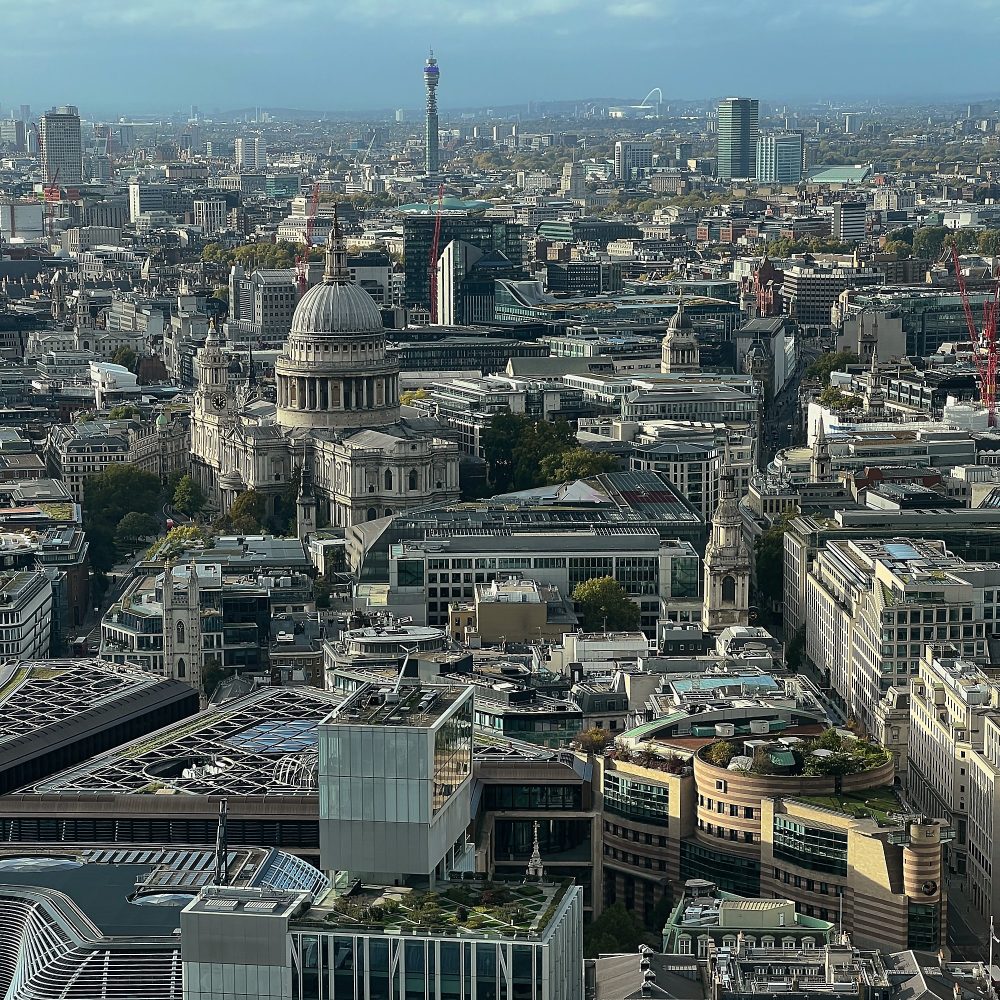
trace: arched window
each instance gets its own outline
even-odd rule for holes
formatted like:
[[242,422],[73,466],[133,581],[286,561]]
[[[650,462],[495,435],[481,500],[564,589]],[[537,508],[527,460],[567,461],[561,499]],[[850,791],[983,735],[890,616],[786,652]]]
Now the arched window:
[[706,935],[698,937],[698,957],[703,958],[707,955],[711,942],[711,938]]
[[681,935],[678,939],[678,953],[684,955],[690,955],[692,952],[692,938],[688,935]]
[[387,516],[392,516],[393,512],[392,508],[386,507],[384,510],[384,516],[389,517]]
[[186,677],[186,667],[184,659],[180,658],[177,663],[177,675],[180,680]]
[[176,625],[176,640],[178,644],[183,644],[185,641],[185,629],[183,621],[178,621]]
[[814,949],[816,945],[815,939],[812,937],[804,937],[801,942],[803,949]]
[[761,942],[761,946],[764,948],[774,948],[774,938],[771,936],[763,936]]
[[790,949],[795,947],[795,937],[783,937],[782,940],[782,949]]
[[722,581],[722,600],[723,604],[735,604],[736,598],[736,579],[732,576],[725,576]]
[[377,510],[374,506],[367,509],[367,520],[371,521],[377,518]]
[[393,480],[392,471],[387,469],[384,474],[384,486],[386,490],[392,490],[393,486]]
[[410,491],[414,491],[418,489],[418,474],[415,469],[411,469],[408,476],[408,488]]

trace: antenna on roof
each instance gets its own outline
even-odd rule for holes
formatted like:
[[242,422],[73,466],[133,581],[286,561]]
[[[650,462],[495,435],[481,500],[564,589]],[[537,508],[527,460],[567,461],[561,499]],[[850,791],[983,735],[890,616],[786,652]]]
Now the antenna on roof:
[[214,879],[214,885],[219,886],[226,885],[228,876],[228,845],[227,826],[228,798],[223,798],[220,802],[217,836]]

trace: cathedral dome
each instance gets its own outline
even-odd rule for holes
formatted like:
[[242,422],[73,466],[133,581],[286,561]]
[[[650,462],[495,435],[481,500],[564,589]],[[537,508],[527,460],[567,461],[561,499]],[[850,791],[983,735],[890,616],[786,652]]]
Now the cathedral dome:
[[693,331],[693,324],[689,316],[685,312],[682,297],[678,302],[677,308],[675,313],[671,318],[667,326],[668,331],[679,330],[688,330]]
[[384,329],[380,310],[369,293],[351,281],[346,262],[346,253],[339,232],[339,225],[332,228],[327,250],[324,280],[307,291],[296,306],[291,323],[291,336],[343,334],[383,334]]

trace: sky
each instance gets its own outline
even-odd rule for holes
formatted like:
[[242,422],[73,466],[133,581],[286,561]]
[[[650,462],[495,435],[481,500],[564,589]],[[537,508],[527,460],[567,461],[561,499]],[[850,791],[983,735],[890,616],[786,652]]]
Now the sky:
[[993,69],[1000,33],[1000,0],[505,0],[0,0],[0,109],[30,102],[35,116],[51,104],[78,104],[84,116],[174,111],[198,104],[203,112],[258,106],[322,111],[420,107],[422,100],[421,66],[431,45],[441,64],[439,100],[442,109],[596,97],[640,97],[659,86],[666,100],[708,98],[737,94],[776,101],[896,98],[935,99],[988,97],[1000,92]]

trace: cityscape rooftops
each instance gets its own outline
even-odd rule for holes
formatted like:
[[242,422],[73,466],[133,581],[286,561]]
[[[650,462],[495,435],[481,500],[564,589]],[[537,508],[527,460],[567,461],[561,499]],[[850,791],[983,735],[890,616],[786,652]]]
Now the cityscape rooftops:
[[263,688],[242,698],[202,712],[185,721],[98,756],[29,787],[25,792],[43,794],[251,795],[283,796],[308,794],[309,786],[294,765],[308,766],[308,757],[317,750],[317,727],[338,705],[340,698],[312,687]]
[[467,685],[422,685],[404,677],[401,683],[383,687],[366,683],[344,700],[324,722],[325,725],[359,725],[399,727],[432,728],[457,705],[471,697],[472,691]]
[[427,892],[402,887],[362,886],[353,894],[314,905],[307,915],[308,920],[319,920],[343,933],[390,928],[395,932],[410,935],[469,935],[531,940],[544,939],[561,918],[563,909],[573,888],[572,880],[548,881],[526,881],[523,875],[488,882],[485,875],[469,873],[462,878],[456,871],[449,882],[441,882]]

